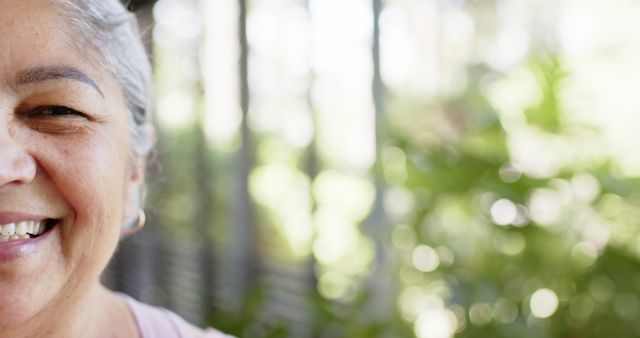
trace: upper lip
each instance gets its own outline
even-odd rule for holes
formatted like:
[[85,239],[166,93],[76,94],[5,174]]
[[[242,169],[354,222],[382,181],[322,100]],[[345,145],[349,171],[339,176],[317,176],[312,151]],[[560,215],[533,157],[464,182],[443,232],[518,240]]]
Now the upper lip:
[[15,223],[23,221],[41,221],[49,218],[49,217],[38,215],[29,214],[16,212],[6,212],[0,211],[0,224],[6,224]]

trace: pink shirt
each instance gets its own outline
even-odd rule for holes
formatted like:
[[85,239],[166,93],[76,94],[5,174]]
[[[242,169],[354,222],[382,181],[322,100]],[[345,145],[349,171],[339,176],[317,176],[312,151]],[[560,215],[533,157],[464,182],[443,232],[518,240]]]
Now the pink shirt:
[[151,306],[137,301],[126,295],[120,294],[129,307],[137,323],[142,338],[234,338],[213,329],[202,330],[188,323],[184,320],[174,313],[166,309]]

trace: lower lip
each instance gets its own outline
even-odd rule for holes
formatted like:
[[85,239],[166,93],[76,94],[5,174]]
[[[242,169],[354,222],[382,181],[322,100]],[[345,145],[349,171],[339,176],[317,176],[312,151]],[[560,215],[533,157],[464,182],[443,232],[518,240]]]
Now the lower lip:
[[38,237],[30,239],[11,240],[0,243],[0,263],[13,261],[32,254],[36,253],[45,243],[57,226],[52,229],[50,229]]

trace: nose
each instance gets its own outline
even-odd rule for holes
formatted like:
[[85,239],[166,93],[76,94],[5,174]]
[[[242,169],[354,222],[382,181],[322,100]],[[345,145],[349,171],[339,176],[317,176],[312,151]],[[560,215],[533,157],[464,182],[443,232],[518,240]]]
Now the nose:
[[12,137],[8,127],[0,128],[0,187],[9,184],[22,184],[31,182],[34,178],[36,173],[36,164],[35,160],[25,149],[24,144],[21,144]]

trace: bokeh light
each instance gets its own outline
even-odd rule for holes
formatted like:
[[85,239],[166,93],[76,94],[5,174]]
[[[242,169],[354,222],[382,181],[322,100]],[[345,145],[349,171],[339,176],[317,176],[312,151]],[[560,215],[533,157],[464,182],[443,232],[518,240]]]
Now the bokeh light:
[[[236,298],[255,296],[244,304],[262,314],[234,314],[262,334],[244,327],[235,331],[258,337],[280,324],[311,330],[297,336],[365,336],[372,331],[386,337],[575,337],[594,338],[613,332],[622,337],[639,335],[640,298],[635,267],[640,259],[639,196],[640,154],[637,149],[640,97],[633,92],[640,84],[640,33],[634,29],[640,7],[631,1],[559,0],[523,1],[455,1],[383,0],[376,38],[372,2],[367,0],[253,1],[247,8],[247,74],[242,74],[239,8],[237,0],[159,0],[149,14],[155,19],[153,35],[158,97],[157,119],[162,135],[163,170],[180,179],[163,181],[149,197],[159,205],[161,225],[181,232],[199,210],[211,210],[211,226],[219,256],[220,290],[231,288],[226,276],[251,276],[255,292],[237,292]],[[212,182],[204,182],[190,166],[211,165]],[[373,43],[379,37],[380,70],[376,73]],[[210,190],[211,201],[189,193],[204,187]],[[262,274],[283,278],[270,285]],[[251,264],[238,264],[238,257],[251,257]],[[314,318],[290,324],[309,312]],[[239,198],[246,182],[247,200]],[[249,101],[240,102],[243,89]]]
[[556,293],[549,289],[539,289],[531,296],[530,305],[532,315],[538,318],[547,318],[553,315],[556,311],[559,305],[559,301]]

